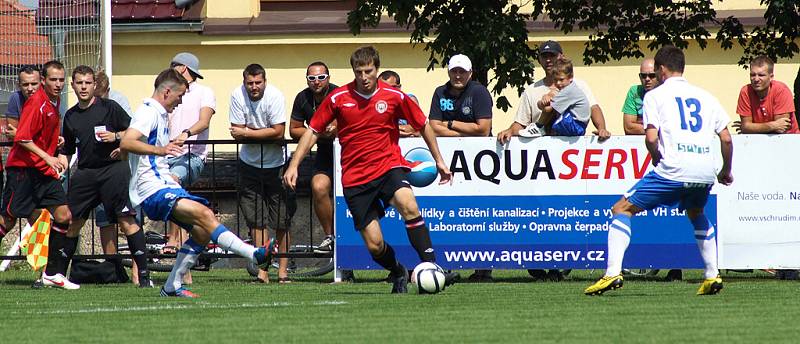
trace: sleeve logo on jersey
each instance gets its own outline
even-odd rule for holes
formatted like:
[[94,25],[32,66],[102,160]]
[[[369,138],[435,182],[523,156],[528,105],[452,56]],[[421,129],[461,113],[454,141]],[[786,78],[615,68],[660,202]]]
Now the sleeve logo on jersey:
[[383,100],[379,100],[375,105],[375,109],[378,113],[383,114],[388,108],[388,104]]

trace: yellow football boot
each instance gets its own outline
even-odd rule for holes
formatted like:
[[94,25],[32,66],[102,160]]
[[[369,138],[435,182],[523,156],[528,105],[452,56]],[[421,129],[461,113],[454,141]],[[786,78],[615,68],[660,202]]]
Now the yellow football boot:
[[619,289],[623,287],[623,278],[621,274],[616,276],[605,276],[603,277],[595,283],[584,290],[584,294],[589,295],[600,295],[609,290]]

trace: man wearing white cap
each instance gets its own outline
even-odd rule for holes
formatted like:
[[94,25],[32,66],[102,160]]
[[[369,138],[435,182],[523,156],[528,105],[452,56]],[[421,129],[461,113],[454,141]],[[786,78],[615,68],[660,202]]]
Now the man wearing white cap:
[[476,136],[491,136],[491,130],[493,100],[487,88],[476,81],[471,80],[472,74],[472,65],[470,60],[466,55],[458,54],[450,58],[448,65],[449,81],[436,89],[432,99],[429,120],[437,136],[461,137]]
[[[487,88],[476,81],[472,80],[472,64],[468,57],[462,54],[458,54],[451,57],[448,63],[448,69],[449,81],[435,90],[431,104],[429,119],[431,125],[434,129],[437,136],[463,137],[476,136],[491,136],[491,131],[493,100]],[[468,279],[473,282],[492,281],[491,270],[476,270]]]
[[[169,115],[169,138],[181,145],[184,141],[209,139],[209,125],[216,108],[216,101],[213,91],[208,87],[198,83],[196,79],[202,79],[199,68],[199,59],[194,55],[187,52],[180,52],[171,60],[170,67],[180,73],[189,83],[189,88],[181,99],[181,103]],[[187,187],[199,178],[203,168],[207,152],[206,144],[192,144],[190,142],[182,146],[182,155],[168,156],[168,162],[170,171],[182,187]],[[168,243],[164,253],[173,253],[182,241],[182,233],[177,225],[171,223]],[[187,277],[187,281],[192,277]]]

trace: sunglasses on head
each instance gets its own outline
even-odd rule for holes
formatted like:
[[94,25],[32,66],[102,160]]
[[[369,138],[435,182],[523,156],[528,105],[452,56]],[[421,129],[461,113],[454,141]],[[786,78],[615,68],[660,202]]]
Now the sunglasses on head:
[[321,74],[319,75],[307,75],[306,78],[307,80],[312,82],[317,80],[322,81],[326,80],[328,77],[328,75],[326,74]]
[[655,79],[656,77],[656,73],[639,73],[639,75],[640,79],[644,79],[649,77],[651,79]]

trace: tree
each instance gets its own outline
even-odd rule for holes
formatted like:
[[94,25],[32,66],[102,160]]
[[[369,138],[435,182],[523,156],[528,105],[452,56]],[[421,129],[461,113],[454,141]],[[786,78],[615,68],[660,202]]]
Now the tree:
[[[797,40],[800,28],[799,4],[797,0],[759,0],[766,7],[764,24],[747,31],[736,17],[719,19],[713,7],[714,0],[675,1],[667,0],[531,0],[532,13],[522,13],[519,6],[507,0],[478,0],[470,1],[448,0],[359,0],[356,9],[348,14],[348,24],[353,34],[359,34],[362,27],[376,27],[380,22],[382,13],[386,13],[399,25],[412,29],[411,42],[415,44],[423,43],[430,54],[428,71],[440,64],[444,66],[448,57],[462,52],[472,59],[478,81],[491,86],[492,93],[499,94],[507,87],[514,87],[521,94],[525,86],[533,81],[534,62],[537,52],[528,46],[527,23],[543,19],[551,21],[555,29],[567,33],[577,30],[589,31],[583,57],[584,64],[603,63],[613,60],[644,57],[643,48],[653,51],[665,45],[673,45],[685,49],[691,41],[696,41],[703,50],[712,36],[711,28],[716,28],[716,42],[724,49],[732,49],[736,43],[744,50],[739,63],[744,66],[755,55],[766,54],[775,59],[792,57],[798,53]],[[499,97],[497,107],[506,110],[510,105],[505,97]],[[493,71],[493,77],[488,79],[488,70]]]
[[[438,64],[444,66],[450,57],[457,54],[464,54],[470,57],[474,70],[473,75],[481,83],[488,86],[490,81],[494,81],[491,92],[498,95],[506,87],[515,87],[520,94],[533,77],[534,65],[534,52],[528,45],[526,23],[531,18],[530,14],[519,13],[520,7],[512,4],[507,0],[475,0],[471,1],[419,0],[359,0],[357,8],[348,14],[348,24],[354,34],[360,33],[361,28],[367,26],[376,27],[380,22],[382,13],[386,11],[400,25],[414,28],[411,34],[411,43],[425,43],[424,50],[430,52],[428,70],[433,70]],[[506,97],[499,97],[496,105],[505,111],[510,105]],[[489,81],[488,70],[493,70],[493,77]]]

